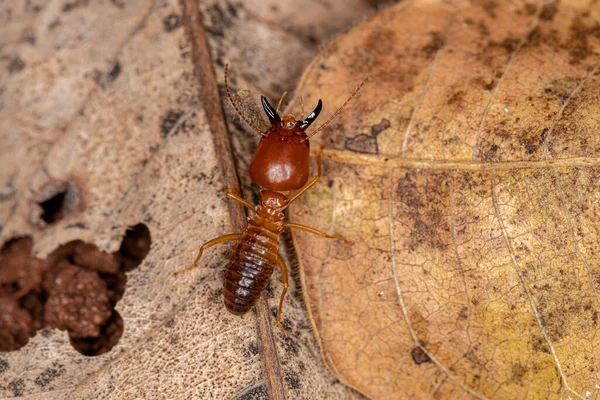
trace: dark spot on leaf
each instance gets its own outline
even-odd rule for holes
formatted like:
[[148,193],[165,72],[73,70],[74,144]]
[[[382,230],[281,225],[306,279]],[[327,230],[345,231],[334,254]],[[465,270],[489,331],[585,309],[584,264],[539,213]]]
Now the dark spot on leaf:
[[121,72],[121,67],[119,62],[115,62],[114,66],[113,67],[108,73],[108,78],[111,83],[114,82]]
[[429,362],[431,361],[429,357],[424,351],[421,347],[414,347],[411,353],[413,360],[415,364],[419,365],[423,363]]
[[208,18],[207,17],[208,21],[205,22],[205,29],[211,34],[216,37],[223,38],[225,35],[226,28],[230,27],[234,23],[233,18],[230,13],[226,13],[219,4],[215,4],[208,7],[205,14]]
[[377,138],[373,136],[365,134],[361,134],[350,138],[346,138],[345,145],[346,149],[360,153],[378,154],[378,149]]
[[449,99],[448,98],[447,104],[451,105],[452,104],[461,104],[464,98],[465,92],[461,90],[453,93]]
[[283,378],[290,389],[300,389],[301,387],[301,382],[297,374],[293,372],[290,372]]
[[10,61],[10,62],[8,66],[8,72],[10,73],[14,73],[22,71],[25,67],[25,63],[24,62],[20,57],[16,56]]
[[170,32],[171,32],[181,26],[182,26],[181,17],[178,15],[173,13],[167,16],[163,19],[163,23],[165,31]]
[[431,38],[429,43],[422,48],[423,52],[429,57],[433,56],[442,48],[445,43],[445,39],[440,32],[430,32]]
[[110,85],[117,79],[121,72],[121,66],[119,62],[115,62],[111,70],[105,73],[99,70],[95,70],[93,73],[93,79],[96,83],[99,86],[103,89],[107,88]]
[[537,336],[533,338],[533,342],[532,342],[534,350],[548,354],[550,354],[550,351],[548,346],[546,342],[543,337],[539,336]]
[[9,365],[7,361],[3,359],[0,359],[0,374],[1,374],[7,371],[9,367]]
[[89,229],[89,228],[85,223],[81,222],[78,222],[70,224],[66,226],[65,225],[65,229],[75,229],[73,228],[82,229]]
[[482,157],[484,161],[491,162],[498,162],[500,159],[499,151],[500,149],[499,145],[493,144],[484,152],[483,157]]
[[111,0],[111,3],[117,7],[121,9],[125,7],[125,5],[124,1],[127,1],[125,0]]
[[[284,339],[283,343],[285,351],[289,354],[298,355],[300,348],[300,347],[296,342],[294,339],[288,337]],[[289,327],[285,327],[287,332]]]
[[242,393],[233,398],[233,400],[269,400],[269,396],[266,389],[264,385],[259,386],[244,390]]
[[519,43],[519,39],[513,38],[505,38],[502,42],[502,47],[509,53],[510,53],[514,52],[517,48]]
[[475,83],[476,83],[480,84],[483,89],[487,91],[489,91],[493,90],[496,85],[497,81],[496,80],[492,78],[489,82],[480,77],[479,77],[475,79]]
[[485,23],[484,21],[480,20],[477,26],[479,33],[483,36],[489,36],[489,29]]
[[61,20],[58,18],[54,20],[48,25],[48,30],[51,31],[53,30],[62,24]]
[[408,247],[410,250],[428,248],[437,249],[445,246],[445,242],[442,236],[442,232],[447,232],[449,228],[445,216],[448,212],[447,203],[441,199],[446,199],[450,190],[448,173],[444,172],[425,172],[421,170],[412,170],[405,173],[403,177],[399,178],[394,198],[405,206],[406,218],[410,228]]
[[10,182],[2,186],[0,186],[0,202],[6,201],[12,199],[16,194],[16,189],[13,184],[14,183]]
[[[176,125],[180,118],[183,116],[184,112],[176,110],[170,110],[167,114],[163,119],[161,125],[161,131],[165,138],[169,133]],[[172,134],[174,135],[179,131],[180,127],[178,127]]]
[[528,371],[527,367],[519,363],[515,363],[517,364],[513,364],[511,369],[512,375],[512,379],[516,380],[517,381],[521,381]]
[[600,27],[597,22],[595,26],[589,27],[591,28],[586,27],[584,20],[579,17],[575,17],[572,22],[570,28],[571,34],[569,40],[566,45],[569,50],[570,62],[572,64],[577,64],[586,58],[592,53],[592,49],[590,47],[588,39],[588,35],[594,33],[597,29],[600,33]]
[[234,5],[233,5],[229,3],[227,5],[227,9],[229,13],[232,17],[236,18],[238,17],[238,13],[237,10]]
[[[283,326],[286,332],[291,332],[293,328],[293,325],[290,319],[288,318],[283,318],[282,323]],[[283,309],[282,311],[282,316],[283,314]]]
[[544,4],[543,6],[540,15],[540,19],[543,21],[549,21],[553,20],[558,11],[557,2],[558,1],[553,1],[555,2]]
[[64,371],[64,367],[60,366],[54,366],[54,368],[48,368],[41,373],[35,380],[35,383],[42,388],[46,386],[50,383],[57,377],[61,375]]
[[62,8],[63,13],[64,12],[69,12],[79,7],[83,7],[88,5],[89,1],[90,0],[76,0],[74,1],[65,3]]
[[384,118],[383,117],[381,121],[379,124],[373,125],[371,127],[371,135],[376,136],[382,132],[383,131],[389,128],[391,125],[390,121]]
[[248,349],[251,355],[254,356],[258,354],[259,352],[259,347],[253,342],[252,342],[248,345]]
[[532,3],[526,3],[525,6],[525,10],[527,14],[531,16],[532,15],[537,11],[537,5]]
[[496,17],[496,13],[497,5],[493,0],[474,0],[474,4],[481,6],[489,17],[494,18]]
[[10,382],[8,385],[9,390],[12,392],[13,396],[18,397],[22,396],[24,394],[25,384],[23,380],[24,379],[18,379]]

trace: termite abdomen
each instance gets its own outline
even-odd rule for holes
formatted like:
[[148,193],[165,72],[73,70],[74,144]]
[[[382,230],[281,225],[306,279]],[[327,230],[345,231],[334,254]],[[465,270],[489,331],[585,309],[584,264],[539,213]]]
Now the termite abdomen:
[[249,311],[253,306],[267,285],[273,270],[273,265],[265,265],[266,268],[255,269],[257,265],[249,263],[235,263],[228,268],[225,274],[223,294],[224,294],[224,302],[228,311],[235,315],[242,315]]
[[251,309],[268,283],[278,259],[278,238],[280,231],[277,222],[257,215],[250,219],[248,228],[234,247],[227,266],[224,279],[224,292],[225,305],[229,312],[238,315],[244,314]]

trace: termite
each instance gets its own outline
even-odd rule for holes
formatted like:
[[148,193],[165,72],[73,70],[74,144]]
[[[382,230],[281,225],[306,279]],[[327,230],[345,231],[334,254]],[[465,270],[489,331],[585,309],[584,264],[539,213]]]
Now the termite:
[[[310,148],[309,139],[329,124],[357,94],[367,80],[363,81],[346,101],[324,124],[307,136],[306,131],[319,115],[322,109],[322,100],[318,101],[316,108],[305,119],[302,111],[301,119],[297,121],[291,113],[280,118],[279,111],[285,92],[281,98],[276,110],[263,95],[261,101],[271,126],[264,132],[259,129],[245,117],[234,100],[228,85],[228,66],[225,65],[225,87],[228,98],[238,115],[255,131],[262,136],[249,168],[251,180],[263,188],[259,193],[260,204],[255,207],[237,194],[231,191],[227,191],[227,197],[238,202],[252,211],[254,215],[247,218],[247,227],[243,232],[224,235],[210,240],[202,245],[195,260],[188,268],[175,272],[175,275],[194,269],[206,249],[224,242],[236,241],[225,269],[223,293],[225,306],[229,312],[235,315],[243,315],[252,308],[267,285],[276,265],[281,269],[283,288],[280,298],[276,322],[278,327],[285,333],[281,320],[283,301],[288,288],[288,270],[278,250],[279,244],[279,237],[285,228],[302,230],[325,238],[342,240],[351,245],[349,241],[342,236],[330,235],[311,227],[284,221],[284,210],[302,194],[316,184],[322,174],[320,152],[318,158],[318,174],[309,180]],[[289,198],[280,191],[293,191]]]

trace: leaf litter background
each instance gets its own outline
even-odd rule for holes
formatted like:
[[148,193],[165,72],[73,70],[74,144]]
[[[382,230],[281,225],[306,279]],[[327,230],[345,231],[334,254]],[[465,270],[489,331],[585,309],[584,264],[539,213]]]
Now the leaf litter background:
[[[171,273],[188,264],[203,241],[233,230],[217,155],[198,93],[189,39],[185,31],[181,4],[176,1],[64,1],[0,1],[0,159],[0,225],[2,242],[17,234],[32,234],[38,256],[43,257],[59,244],[74,239],[90,241],[109,251],[116,250],[125,227],[142,221],[149,226],[153,239],[152,251],[142,266],[130,274],[126,294],[117,307],[125,322],[125,332],[119,344],[108,354],[94,358],[84,357],[72,349],[64,332],[45,330],[19,351],[0,355],[0,391],[5,399],[20,396],[27,398],[266,398],[267,392],[254,313],[239,318],[228,315],[222,304],[220,271],[230,248],[225,245],[205,254],[201,269],[175,279]],[[321,43],[375,9],[367,2],[331,2],[321,5],[313,1],[241,2],[209,1],[199,4],[213,54],[217,79],[222,83],[224,61],[232,64],[232,86],[277,98],[284,89],[292,90]],[[336,380],[323,365],[297,285],[293,283],[284,308],[291,339],[285,340],[276,328],[269,334],[275,337],[282,373],[281,382],[290,398],[359,398],[363,397]],[[42,226],[35,203],[43,192],[65,180],[81,188],[77,208],[54,225]],[[232,135],[241,180],[248,190],[247,167],[256,138],[234,125]],[[269,294],[269,307],[276,307],[281,287],[276,273]]]
[[[308,107],[322,97],[330,114],[367,74],[374,79],[337,123],[323,133],[326,177],[290,214],[293,220],[347,235],[356,242],[354,248],[297,234],[301,272],[311,316],[327,363],[338,378],[374,398],[598,398],[597,356],[598,176],[598,5],[593,2],[422,2],[403,2],[330,44],[311,64],[299,88]],[[10,38],[2,49],[6,87],[1,97],[3,142],[2,198],[3,240],[17,233],[33,233],[40,256],[69,239],[83,238],[113,251],[125,226],[144,220],[151,228],[155,244],[149,258],[132,276],[119,309],[126,322],[125,335],[115,350],[102,358],[82,358],[69,347],[61,333],[45,332],[20,351],[2,357],[5,396],[21,394],[36,398],[73,397],[266,397],[254,317],[234,318],[223,312],[218,271],[228,250],[220,248],[205,255],[206,267],[175,281],[170,273],[188,262],[202,241],[232,229],[205,115],[197,98],[189,47],[176,2],[138,2],[135,7],[116,0],[99,6],[83,1],[23,5],[18,11],[3,3],[3,38]],[[343,7],[341,2],[321,7],[311,2],[254,5],[219,2],[201,4],[219,79],[223,62],[231,62],[234,86],[277,98],[282,89],[292,89],[321,42],[372,10],[368,4]],[[286,341],[274,330],[288,398],[347,398],[360,396],[336,382],[323,367],[296,287],[285,308],[291,339]],[[32,224],[32,203],[42,186],[55,180],[70,180],[82,186],[80,208],[57,224],[40,230]],[[248,192],[247,163],[255,139],[236,128],[232,136],[240,178]],[[274,308],[280,288],[276,274],[269,303]]]
[[553,399],[598,398],[600,393],[598,324],[600,271],[599,143],[600,123],[600,3],[588,1],[551,2],[425,1],[399,3],[333,41],[310,65],[297,90],[309,105],[321,96],[325,104],[339,104],[365,75],[373,77],[350,109],[319,137],[325,148],[325,182],[302,198],[291,211],[292,220],[314,226],[329,220],[329,230],[346,235],[356,243],[351,249],[338,242],[319,242],[301,232],[294,236],[310,311],[328,366],[345,382],[373,398],[453,398]]

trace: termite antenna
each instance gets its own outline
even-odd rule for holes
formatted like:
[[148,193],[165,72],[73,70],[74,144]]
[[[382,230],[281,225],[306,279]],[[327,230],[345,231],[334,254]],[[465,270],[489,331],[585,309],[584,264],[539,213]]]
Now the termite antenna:
[[235,102],[229,88],[228,81],[228,64],[225,64],[225,87],[228,98],[234,109],[243,121],[249,126],[256,132],[262,136],[266,136],[267,135],[250,122],[242,113]]
[[284,91],[279,101],[276,109],[276,113],[279,113],[280,109],[281,106],[283,101],[287,94],[287,91]]
[[302,141],[308,140],[319,132],[329,124],[347,105],[358,93],[361,89],[367,82],[371,77],[366,77],[350,96],[336,112],[324,123],[320,126],[303,140]]

